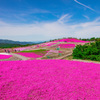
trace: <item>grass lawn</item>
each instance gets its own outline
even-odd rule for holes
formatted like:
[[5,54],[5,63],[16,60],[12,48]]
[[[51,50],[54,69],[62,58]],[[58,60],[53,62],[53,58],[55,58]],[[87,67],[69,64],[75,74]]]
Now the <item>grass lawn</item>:
[[32,50],[24,51],[19,52],[19,53],[23,52],[21,53],[32,53],[32,52],[39,55],[45,55],[46,54],[48,50],[44,49],[40,49],[36,50]]
[[35,52],[35,53],[39,52],[48,51],[45,49],[37,49],[39,50],[34,50],[22,51],[20,52],[28,52],[26,53],[31,52]]

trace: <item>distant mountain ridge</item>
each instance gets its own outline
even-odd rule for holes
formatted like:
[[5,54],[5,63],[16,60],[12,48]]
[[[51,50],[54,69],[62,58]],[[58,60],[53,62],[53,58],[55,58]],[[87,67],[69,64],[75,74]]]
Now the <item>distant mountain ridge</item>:
[[1,43],[14,44],[26,45],[27,44],[34,44],[43,43],[43,41],[31,42],[24,42],[16,41],[5,39],[0,39],[0,43]]

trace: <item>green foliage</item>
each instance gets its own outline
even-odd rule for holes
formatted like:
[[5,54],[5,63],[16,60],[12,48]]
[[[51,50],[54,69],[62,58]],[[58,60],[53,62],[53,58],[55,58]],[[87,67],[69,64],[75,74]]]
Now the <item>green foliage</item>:
[[80,37],[80,40],[87,41],[100,41],[100,38],[97,38],[93,37],[89,39],[88,38],[86,39],[81,39]]
[[82,46],[83,45],[80,45],[76,46],[76,47],[73,51],[73,58],[76,59],[88,59],[96,61],[100,61],[100,41],[98,41],[94,43],[90,43],[90,46],[88,43]]
[[0,48],[7,48],[18,47],[22,45],[19,44],[10,44],[4,43],[0,43]]
[[95,39],[95,37],[90,38],[90,41],[94,41]]
[[34,50],[22,51],[20,52],[39,52],[48,51],[45,49],[37,49],[39,50]]
[[18,44],[14,44],[4,43],[0,43],[0,48],[7,48],[20,47],[24,47],[32,45],[36,45],[34,44],[28,44],[24,45]]

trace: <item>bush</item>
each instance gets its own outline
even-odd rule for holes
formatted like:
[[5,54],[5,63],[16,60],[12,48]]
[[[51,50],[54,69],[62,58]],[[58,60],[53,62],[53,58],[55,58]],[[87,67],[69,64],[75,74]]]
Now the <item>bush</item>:
[[84,46],[80,45],[76,46],[76,47],[73,51],[73,58],[77,59],[75,58],[80,59],[88,59],[96,61],[100,61],[100,41],[96,41],[95,43],[90,43],[90,45],[88,44],[82,45]]

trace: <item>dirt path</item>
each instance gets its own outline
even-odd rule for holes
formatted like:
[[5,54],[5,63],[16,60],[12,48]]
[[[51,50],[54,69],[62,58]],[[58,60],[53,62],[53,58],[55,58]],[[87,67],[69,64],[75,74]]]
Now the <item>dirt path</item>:
[[9,53],[12,55],[22,60],[28,60],[30,58],[17,54],[13,53]]
[[[59,53],[53,53],[49,55],[47,55],[51,58],[49,59],[63,59],[68,56],[72,55],[72,51],[64,51],[64,54],[63,52],[61,56],[59,55],[57,54]],[[38,58],[36,59],[47,59],[47,56],[42,56],[44,57]]]
[[0,61],[12,61],[23,60],[15,56],[14,56],[12,57],[11,57],[7,59],[0,59]]
[[62,56],[55,59],[63,59],[68,56],[72,55],[72,52],[69,52],[69,53],[63,56]]

